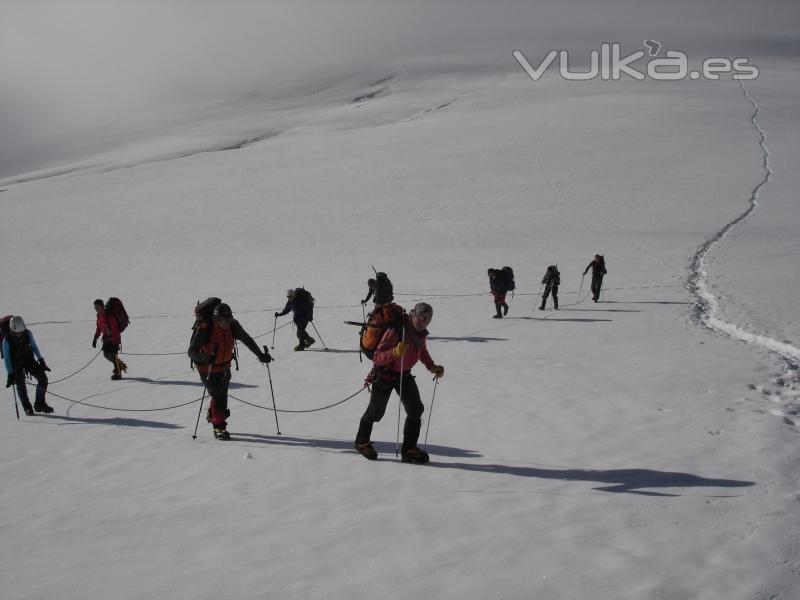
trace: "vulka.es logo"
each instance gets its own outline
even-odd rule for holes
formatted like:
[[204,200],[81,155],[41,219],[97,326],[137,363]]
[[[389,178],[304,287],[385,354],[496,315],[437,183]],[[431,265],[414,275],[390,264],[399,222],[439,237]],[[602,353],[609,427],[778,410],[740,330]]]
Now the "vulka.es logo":
[[[642,71],[633,64],[646,56],[644,51],[639,50],[625,56],[621,56],[621,43],[602,43],[599,50],[589,51],[589,64],[587,70],[579,71],[570,68],[569,53],[565,50],[550,50],[535,68],[521,51],[515,50],[512,55],[533,81],[538,81],[558,57],[558,70],[561,77],[570,81],[585,81],[595,79],[618,81],[625,75],[636,80],[676,81],[688,78],[692,80],[719,80],[721,76],[728,75],[735,80],[754,80],[760,75],[758,67],[749,63],[749,59],[745,57],[731,59],[723,57],[704,58],[700,70],[689,70],[689,60],[684,52],[667,50],[662,57],[650,58]],[[656,56],[661,48],[661,43],[654,40],[647,40],[643,43],[650,57]]]

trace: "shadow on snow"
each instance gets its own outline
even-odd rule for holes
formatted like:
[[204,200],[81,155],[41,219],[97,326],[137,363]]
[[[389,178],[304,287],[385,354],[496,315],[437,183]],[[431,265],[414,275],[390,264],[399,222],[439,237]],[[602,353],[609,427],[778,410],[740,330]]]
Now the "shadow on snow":
[[59,425],[76,424],[109,425],[123,427],[143,427],[165,429],[183,429],[184,427],[175,424],[153,421],[130,418],[122,418],[118,417],[108,418],[75,417],[51,414],[46,417],[50,420],[58,419],[65,422]]
[[530,467],[518,467],[495,464],[431,463],[432,467],[447,469],[459,469],[478,472],[504,474],[524,477],[570,481],[586,481],[607,484],[594,490],[617,493],[630,493],[651,496],[680,496],[680,494],[644,491],[645,488],[670,488],[709,487],[728,488],[753,486],[755,482],[724,479],[711,479],[687,473],[660,471],[648,469],[624,469],[602,470],[568,469],[546,469]]

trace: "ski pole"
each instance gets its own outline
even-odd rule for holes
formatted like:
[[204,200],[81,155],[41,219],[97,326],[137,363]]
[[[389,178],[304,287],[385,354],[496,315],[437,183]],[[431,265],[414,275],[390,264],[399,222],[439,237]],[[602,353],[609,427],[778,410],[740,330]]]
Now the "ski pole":
[[17,420],[19,420],[20,419],[16,392],[16,386],[13,386],[12,388]]
[[585,272],[581,278],[578,295],[577,301],[577,305],[581,303],[581,299],[582,287],[584,280],[585,276]]
[[209,370],[206,374],[205,378],[203,378],[204,384],[204,388],[198,413],[194,432],[192,436],[192,440],[197,438],[197,430],[199,426],[200,415],[201,415],[205,397],[208,389],[208,380],[211,373],[211,366],[215,362],[216,354],[216,344],[215,348],[209,358],[209,364],[208,366]]
[[277,316],[276,316],[274,321],[273,336],[271,348],[274,349],[275,349],[274,343],[275,341],[275,337],[277,322]]
[[318,331],[313,321],[311,321],[312,327],[313,327],[323,346],[324,350],[328,351],[328,348],[325,343]]
[[[397,427],[396,446],[396,457],[400,456],[399,455],[400,421],[403,396],[403,382],[404,376],[403,372],[404,354],[400,356],[400,379],[398,391],[399,395]],[[404,342],[405,332],[405,322],[403,326],[401,339],[401,343]]]
[[[276,406],[275,401],[274,391],[271,376],[271,371],[268,363],[266,363],[268,373],[268,377],[273,406],[276,423],[277,434],[281,436],[281,432],[279,426]],[[267,354],[267,349],[264,345],[264,353]]]
[[430,422],[432,418],[435,396],[438,385],[438,378],[434,376],[434,388],[432,396],[431,405],[428,417],[428,421],[426,427],[426,431],[423,445],[423,449],[425,449],[427,444],[427,440]]

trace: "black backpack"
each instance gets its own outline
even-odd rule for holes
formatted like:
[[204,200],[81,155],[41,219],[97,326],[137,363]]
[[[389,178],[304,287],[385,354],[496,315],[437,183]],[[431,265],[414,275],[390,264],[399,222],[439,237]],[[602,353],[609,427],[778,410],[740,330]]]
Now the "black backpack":
[[390,304],[394,300],[393,291],[393,285],[385,272],[376,272],[375,280],[376,282],[374,292],[374,301],[376,305]]
[[513,269],[509,266],[504,266],[501,270],[503,279],[504,279],[508,291],[515,291],[515,282]]
[[295,289],[293,303],[300,312],[305,314],[309,317],[309,321],[313,319],[313,311],[315,300],[311,294],[305,288],[301,287]]
[[560,273],[555,265],[552,265],[547,269],[549,277],[549,286],[560,286]]
[[195,331],[202,322],[210,322],[213,318],[214,309],[222,302],[220,298],[216,297],[210,297],[201,302],[198,301],[194,310],[195,318],[195,322],[192,328]]
[[114,316],[118,324],[120,333],[128,327],[130,321],[127,313],[121,300],[115,297],[110,297],[105,306],[105,312]]

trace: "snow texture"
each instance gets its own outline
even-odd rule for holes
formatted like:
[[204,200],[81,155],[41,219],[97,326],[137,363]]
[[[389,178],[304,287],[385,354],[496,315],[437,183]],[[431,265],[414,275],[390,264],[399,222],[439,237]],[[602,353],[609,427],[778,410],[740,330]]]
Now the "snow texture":
[[[797,451],[800,398],[796,309],[798,230],[796,148],[798,138],[797,101],[797,70],[785,65],[742,87],[735,82],[565,82],[549,76],[534,84],[521,73],[389,72],[272,104],[244,101],[114,131],[104,151],[0,181],[2,313],[23,314],[51,368],[53,415],[15,418],[10,390],[6,397],[0,495],[0,571],[5,599],[261,598],[434,599],[494,598],[637,599],[795,598],[799,595]],[[434,307],[428,350],[447,372],[436,389],[421,365],[416,367],[431,465],[406,465],[395,458],[398,404],[395,396],[373,434],[380,460],[366,461],[351,447],[368,392],[358,393],[370,365],[359,360],[356,322],[373,266],[389,274],[404,308],[424,299]],[[197,440],[192,439],[203,388],[186,355],[194,303],[212,294],[223,298],[259,344],[273,345],[275,414],[267,372],[243,346],[231,388],[230,442],[215,441],[202,417]],[[132,319],[122,343],[128,371],[122,381],[110,381],[111,366],[91,348],[94,297],[122,297]],[[283,306],[286,289],[302,285],[316,296],[314,351],[294,352],[293,326],[271,314]],[[485,269],[512,264],[518,287],[506,319],[494,320]],[[608,270],[601,303],[590,303],[581,273],[595,252],[605,254]],[[561,310],[535,311],[544,268],[559,263]],[[744,264],[730,261],[742,242],[749,248]]]

